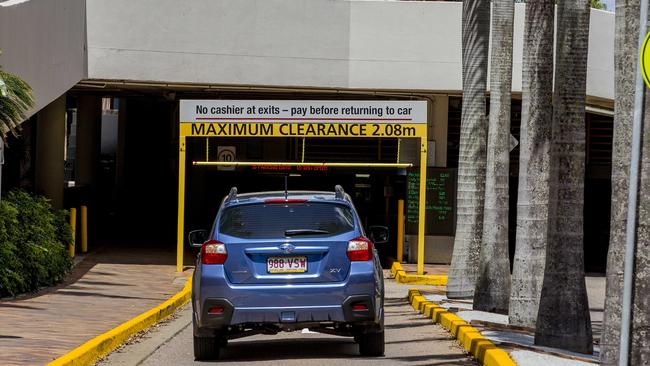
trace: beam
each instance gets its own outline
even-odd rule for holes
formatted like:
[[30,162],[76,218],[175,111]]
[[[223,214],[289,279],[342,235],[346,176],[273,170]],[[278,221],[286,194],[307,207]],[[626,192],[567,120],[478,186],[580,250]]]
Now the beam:
[[381,168],[408,168],[414,165],[410,163],[347,163],[325,162],[316,163],[316,162],[309,163],[297,162],[232,162],[210,161],[193,161],[193,165],[202,166],[254,166],[265,165],[288,166],[315,166],[322,167],[320,166],[333,167],[363,167],[374,168],[372,167]]

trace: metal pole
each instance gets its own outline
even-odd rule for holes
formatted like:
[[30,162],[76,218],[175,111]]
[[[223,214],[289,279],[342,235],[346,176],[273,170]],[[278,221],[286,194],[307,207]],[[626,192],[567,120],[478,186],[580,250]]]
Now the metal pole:
[[[634,106],[632,138],[631,161],[629,179],[625,255],[624,260],[624,275],[623,302],[621,312],[621,325],[619,355],[619,366],[627,366],[629,362],[632,295],[633,291],[634,260],[635,254],[637,194],[638,185],[642,127],[644,96],[645,87],[639,63],[637,66]],[[648,13],[648,0],[641,0],[638,49],[642,49],[647,30],[646,25]]]
[[397,235],[397,262],[402,264],[403,258],[404,232],[404,199],[400,199],[398,202],[398,213],[397,218],[398,216]]
[[88,249],[88,233],[87,210],[87,206],[81,206],[80,210],[81,218],[81,251],[82,253],[86,253]]
[[183,262],[184,240],[184,219],[185,197],[185,174],[186,166],[185,168],[186,152],[186,137],[181,134],[179,138],[179,165],[178,198],[177,239],[177,272],[183,272]]
[[69,244],[68,248],[69,252],[69,256],[72,258],[75,254],[76,236],[76,208],[71,208],[70,211],[70,215],[69,219],[70,223],[72,240]]
[[426,195],[426,184],[427,162],[427,137],[421,137],[420,178],[419,176],[419,196],[418,219],[418,233],[417,256],[417,275],[424,275],[425,235],[425,217]]
[[205,142],[206,140],[206,157],[205,161],[208,162],[209,162],[209,137],[206,137]]

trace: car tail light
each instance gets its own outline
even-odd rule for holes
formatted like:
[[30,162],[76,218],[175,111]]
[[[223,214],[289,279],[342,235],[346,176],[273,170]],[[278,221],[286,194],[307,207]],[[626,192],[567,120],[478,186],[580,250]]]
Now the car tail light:
[[271,204],[280,204],[299,203],[303,203],[308,201],[305,199],[268,199],[264,201],[264,203]]
[[213,308],[209,308],[208,311],[209,314],[220,314],[224,312],[224,308],[222,307],[211,307]]
[[372,242],[368,239],[364,237],[359,237],[349,241],[347,251],[347,255],[350,261],[366,261],[372,259],[373,255],[372,254],[373,246]]
[[368,308],[365,304],[359,303],[354,303],[356,304],[352,304],[352,309],[355,311],[359,311],[368,310]]
[[214,240],[208,240],[202,245],[201,252],[201,260],[203,264],[223,264],[227,258],[227,252],[225,244],[221,242]]

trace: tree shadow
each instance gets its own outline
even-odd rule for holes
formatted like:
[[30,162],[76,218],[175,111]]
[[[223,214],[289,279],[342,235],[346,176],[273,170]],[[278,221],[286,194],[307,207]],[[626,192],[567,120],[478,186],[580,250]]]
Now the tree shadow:
[[75,296],[84,297],[95,297],[93,296],[101,297],[119,299],[136,299],[149,300],[160,301],[160,299],[158,298],[138,297],[136,296],[114,295],[105,294],[97,292],[81,291],[78,292],[74,291],[60,290],[55,292],[56,294],[63,295]]
[[42,310],[41,308],[32,306],[6,302],[0,302],[0,308],[14,308],[19,309],[38,310]]

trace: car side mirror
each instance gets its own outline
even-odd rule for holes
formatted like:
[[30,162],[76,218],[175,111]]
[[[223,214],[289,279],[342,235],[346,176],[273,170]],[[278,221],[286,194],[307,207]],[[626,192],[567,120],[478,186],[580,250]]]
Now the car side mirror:
[[389,231],[387,227],[385,226],[370,226],[369,229],[369,237],[371,241],[375,244],[382,244],[388,242],[389,238]]
[[208,231],[206,230],[200,229],[202,230],[194,230],[189,232],[188,236],[189,242],[191,247],[197,248],[201,248],[203,244],[207,239],[208,235]]

